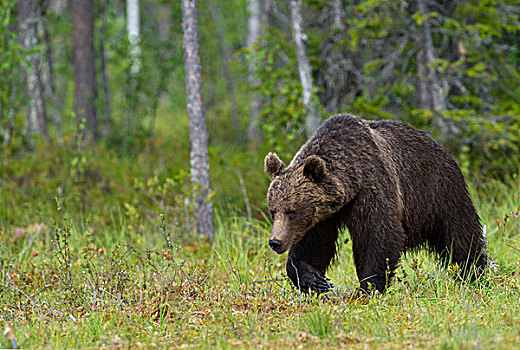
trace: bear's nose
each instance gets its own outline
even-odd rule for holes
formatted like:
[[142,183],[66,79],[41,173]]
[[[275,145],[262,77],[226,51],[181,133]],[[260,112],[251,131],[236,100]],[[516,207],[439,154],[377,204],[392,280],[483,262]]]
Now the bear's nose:
[[273,240],[269,240],[269,245],[273,250],[277,250],[276,249],[281,247],[282,243],[281,241],[276,239],[271,239]]

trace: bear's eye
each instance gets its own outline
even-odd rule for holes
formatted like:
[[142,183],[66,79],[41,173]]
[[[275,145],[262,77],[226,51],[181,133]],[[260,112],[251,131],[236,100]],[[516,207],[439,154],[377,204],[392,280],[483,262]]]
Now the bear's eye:
[[293,219],[295,218],[297,213],[295,212],[297,211],[287,211],[286,214],[289,218],[289,219]]

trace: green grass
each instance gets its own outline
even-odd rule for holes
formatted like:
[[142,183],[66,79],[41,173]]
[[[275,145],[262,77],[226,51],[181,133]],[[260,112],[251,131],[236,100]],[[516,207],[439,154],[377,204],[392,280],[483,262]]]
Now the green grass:
[[[215,179],[217,209],[215,242],[210,243],[186,229],[182,193],[184,178],[173,165],[168,165],[169,156],[160,146],[134,159],[118,158],[108,150],[98,149],[91,152],[82,178],[73,178],[69,166],[75,153],[50,147],[37,155],[3,158],[0,212],[0,327],[8,331],[0,339],[0,347],[12,347],[14,338],[22,348],[125,348],[130,347],[249,348],[253,347],[296,348],[450,348],[512,348],[520,342],[520,252],[511,247],[520,248],[519,215],[514,212],[520,203],[520,183],[503,184],[495,182],[471,188],[472,196],[487,228],[489,254],[499,265],[474,284],[458,283],[450,271],[442,270],[433,257],[422,251],[404,256],[394,282],[386,294],[361,298],[353,298],[357,284],[350,243],[341,245],[338,259],[328,273],[337,288],[326,298],[298,295],[285,276],[285,257],[274,254],[266,245],[270,224],[257,209],[253,219],[245,219],[242,192],[225,177]],[[256,189],[264,180],[249,184],[252,176],[244,176],[253,208],[261,208],[263,193]],[[244,173],[256,165],[243,154],[237,157]],[[215,173],[225,173],[230,164],[215,160]],[[234,187],[235,194],[227,198],[225,188]],[[154,170],[154,164],[163,164],[160,171]],[[59,211],[54,196],[60,199]],[[505,212],[511,213],[504,224]]]

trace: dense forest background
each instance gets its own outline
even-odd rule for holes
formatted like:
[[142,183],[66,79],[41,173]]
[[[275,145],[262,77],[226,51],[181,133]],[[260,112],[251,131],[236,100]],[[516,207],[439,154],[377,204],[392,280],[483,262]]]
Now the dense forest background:
[[[137,341],[173,344],[223,345],[231,338],[245,346],[272,344],[268,334],[279,334],[280,344],[319,342],[332,335],[339,344],[371,342],[386,347],[406,344],[412,332],[425,347],[441,344],[425,340],[433,338],[480,340],[473,332],[502,332],[501,346],[518,342],[518,309],[511,302],[518,290],[518,232],[520,193],[520,6],[519,0],[199,0],[196,5],[198,23],[186,20],[186,6],[194,0],[1,0],[0,5],[0,237],[0,319],[7,324],[2,347],[21,345],[60,347],[127,345]],[[414,260],[402,268],[409,272],[396,280],[395,293],[365,305],[344,303],[305,306],[281,280],[282,260],[266,249],[269,229],[265,195],[269,181],[263,170],[264,155],[273,150],[287,163],[321,122],[337,113],[351,113],[367,119],[401,120],[428,132],[454,156],[465,175],[473,198],[485,225],[492,258],[496,256],[502,273],[489,282],[490,289],[476,291],[445,282],[443,270],[434,279]],[[200,118],[207,127],[210,187],[193,180],[193,138],[206,132],[192,130],[191,101],[201,101]],[[202,91],[200,99],[187,92],[187,60],[200,56]],[[205,203],[213,204],[215,227],[200,229],[200,195]],[[352,276],[344,285],[357,285],[348,251],[331,274]],[[405,303],[421,305],[417,320],[391,314]],[[133,320],[129,328],[117,334],[121,318]],[[453,303],[465,311],[461,319],[452,318]],[[455,337],[439,326],[453,321]],[[198,45],[199,55],[187,49],[187,41]],[[60,328],[71,319],[87,323]],[[463,301],[479,299],[487,309]],[[198,29],[198,41],[186,33],[194,28]],[[271,300],[283,306],[280,317]],[[367,328],[351,317],[359,314]],[[433,316],[430,308],[443,311]]]
[[[447,148],[474,181],[481,182],[491,178],[506,180],[518,173],[520,134],[519,40],[520,6],[516,1],[418,1],[302,1],[301,6],[303,44],[311,70],[310,100],[320,120],[344,111],[370,119],[395,119],[404,121],[429,132]],[[245,210],[240,182],[242,177],[253,207],[262,208],[266,178],[260,173],[263,155],[272,149],[288,160],[306,138],[306,124],[309,108],[305,106],[290,6],[288,1],[208,1],[198,3],[203,92],[209,135],[210,160],[217,204]],[[170,176],[182,169],[188,171],[188,137],[182,41],[182,14],[180,2],[141,0],[139,8],[140,27],[134,45],[129,38],[126,2],[101,0],[92,2],[93,24],[93,108],[82,127],[92,131],[93,147],[114,157],[132,159],[142,154],[169,153],[163,165],[147,161],[150,172],[139,172],[144,177],[153,175],[152,168],[168,167]],[[3,167],[9,167],[9,158],[29,157],[40,148],[68,149],[79,126],[75,115],[74,60],[73,11],[80,11],[64,0],[26,1],[35,7],[26,16],[14,0],[2,1],[1,66],[0,135],[4,157]],[[115,181],[114,176],[104,175],[104,182]]]

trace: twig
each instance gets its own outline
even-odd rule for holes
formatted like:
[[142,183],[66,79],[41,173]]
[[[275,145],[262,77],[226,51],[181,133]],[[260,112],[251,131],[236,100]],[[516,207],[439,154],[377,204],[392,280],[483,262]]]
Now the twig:
[[520,249],[511,245],[507,243],[506,242],[506,246],[507,246],[519,252],[520,252]]
[[39,307],[35,301],[28,295],[16,286],[16,285],[12,279],[9,272],[6,273],[6,274],[14,289],[18,292],[24,296],[33,304],[36,309],[37,313],[39,314],[40,318],[42,317],[42,313]]
[[95,305],[97,298],[97,289],[94,285],[90,279],[88,275],[85,275],[86,278],[88,282],[89,282],[94,293],[93,300],[93,310],[96,311],[96,305]]
[[120,258],[110,265],[111,269],[108,278],[103,283],[104,285],[108,285],[116,275],[118,275],[120,271],[119,269],[119,265],[122,265],[125,260],[126,262],[126,259],[127,255],[131,253],[133,249],[131,248],[133,247],[128,246],[128,249],[124,252]]
[[509,217],[513,217],[514,222],[515,220],[515,225],[518,229],[518,221],[520,210],[520,204],[515,211],[511,211],[510,213],[506,213],[505,212],[504,217],[501,222],[499,219],[494,220],[502,231],[504,237],[505,245],[509,247],[519,252],[520,252],[520,249],[509,244],[508,242],[508,238],[506,232],[507,220],[508,222]]
[[294,269],[295,269],[297,281],[297,285],[299,293],[299,303],[300,313],[302,310],[302,294],[300,285],[300,281],[298,271],[293,262],[293,259],[291,258],[289,258],[291,264]]
[[169,251],[171,250],[172,246],[170,242],[168,234],[166,233],[165,216],[161,213],[160,215],[161,223],[159,227],[159,230],[161,234],[165,240]]
[[142,280],[142,276],[138,265],[136,265],[137,270],[139,275],[140,286],[139,293],[140,298],[139,299],[139,312],[142,313]]
[[42,224],[40,224],[35,234],[29,237],[29,238],[27,243],[23,249],[20,254],[20,258],[21,256],[22,258],[25,253],[31,246],[33,242],[35,237],[39,235],[44,225]]
[[114,298],[115,299],[126,309],[127,307],[125,304],[121,299],[121,298],[113,294],[102,288],[100,288],[101,291]]
[[264,283],[277,282],[284,281],[284,279],[282,278],[271,278],[273,279],[261,280],[257,281],[253,281],[253,284],[260,284]]
[[38,291],[33,294],[32,296],[33,298],[37,296],[43,292],[44,291],[51,287],[51,285],[44,285],[44,287]]

